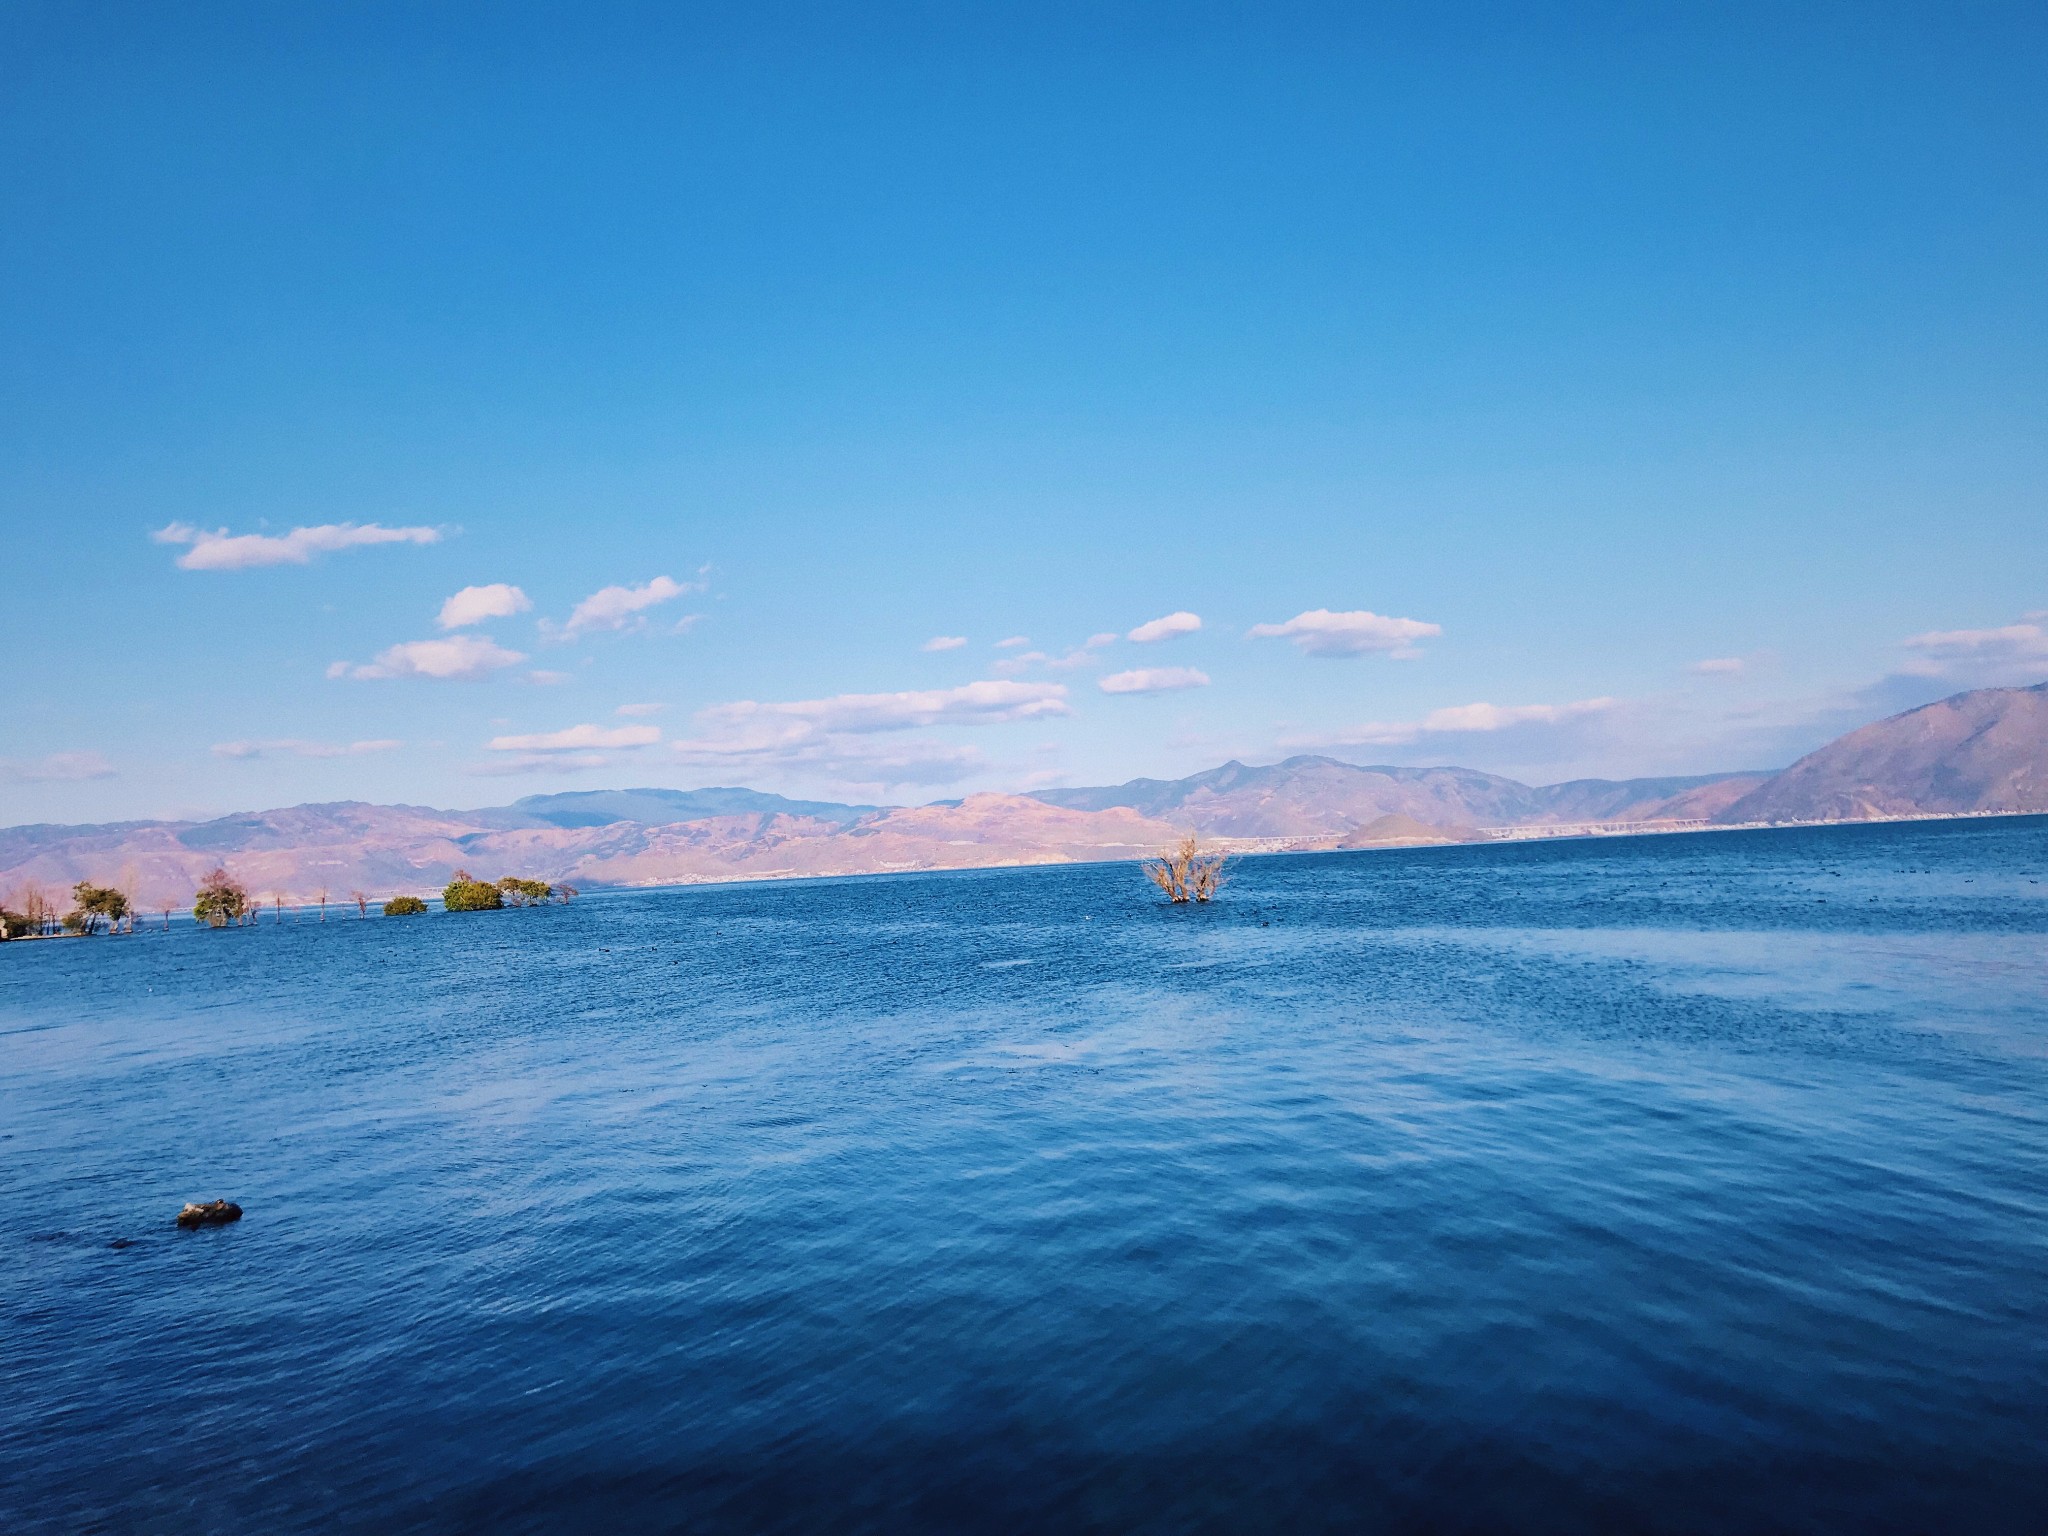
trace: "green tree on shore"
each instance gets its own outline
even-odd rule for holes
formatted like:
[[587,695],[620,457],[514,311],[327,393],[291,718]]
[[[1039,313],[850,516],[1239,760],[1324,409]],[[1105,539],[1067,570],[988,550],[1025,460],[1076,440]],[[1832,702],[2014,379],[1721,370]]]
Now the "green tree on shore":
[[80,881],[73,887],[74,911],[65,916],[64,925],[70,931],[88,935],[115,928],[127,917],[129,906],[126,894],[114,888],[97,886],[88,881]]

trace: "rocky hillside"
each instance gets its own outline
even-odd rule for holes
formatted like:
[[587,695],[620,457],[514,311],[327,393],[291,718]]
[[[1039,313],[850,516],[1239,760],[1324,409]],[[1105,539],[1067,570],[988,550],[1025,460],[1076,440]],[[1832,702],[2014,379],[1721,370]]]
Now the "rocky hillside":
[[1856,730],[1813,753],[1725,807],[1717,818],[1727,822],[1850,819],[1897,815],[2048,811],[2048,683],[2025,688],[1984,689],[1956,695]]
[[1361,766],[1319,756],[1298,756],[1267,767],[1250,767],[1236,762],[1180,780],[1137,779],[1115,787],[1039,791],[1036,799],[1084,811],[1123,807],[1216,837],[1261,838],[1341,837],[1382,816],[1397,815],[1438,827],[1461,827],[1706,818],[1764,781],[1767,775],[1718,775],[1614,781],[1586,779],[1537,788],[1501,776],[1455,767]]

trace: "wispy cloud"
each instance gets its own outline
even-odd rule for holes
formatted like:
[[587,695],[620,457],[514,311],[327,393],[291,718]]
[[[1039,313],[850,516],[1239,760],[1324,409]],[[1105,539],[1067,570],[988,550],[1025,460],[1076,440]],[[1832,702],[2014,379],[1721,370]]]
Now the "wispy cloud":
[[1557,705],[1500,706],[1484,702],[1436,709],[1418,721],[1371,723],[1315,737],[1294,738],[1282,745],[1362,746],[1404,746],[1432,736],[1495,732],[1525,726],[1556,726],[1613,710],[1619,701],[1607,696]]
[[574,681],[574,673],[551,669],[533,669],[526,674],[524,681],[535,686],[559,686],[566,685]]
[[990,769],[989,759],[977,748],[925,738],[894,741],[865,737],[824,734],[799,740],[754,744],[696,741],[674,743],[675,755],[685,764],[723,774],[739,771],[780,779],[799,778],[815,782],[822,780],[867,794],[881,794],[901,786],[945,786]]
[[616,585],[604,587],[579,602],[559,631],[564,638],[572,639],[594,630],[614,631],[644,626],[648,610],[704,588],[704,581],[683,583],[663,574],[640,586]]
[[998,676],[1013,677],[1027,671],[1033,666],[1046,663],[1050,660],[1046,653],[1035,650],[1012,655],[991,663],[990,670]]
[[1126,638],[1135,643],[1146,644],[1155,643],[1198,631],[1202,628],[1202,621],[1195,613],[1184,611],[1178,611],[1139,625],[1128,632]]
[[1113,632],[1102,632],[1091,635],[1084,643],[1082,649],[1095,650],[1114,644],[1119,637]]
[[1742,657],[1727,657],[1701,660],[1692,664],[1688,670],[1694,674],[1705,675],[1733,675],[1742,673],[1747,665]]
[[614,712],[618,716],[632,718],[650,717],[665,712],[669,705],[659,702],[640,702],[624,704],[617,707]]
[[1211,680],[1208,675],[1196,669],[1180,667],[1129,670],[1109,675],[1099,680],[1098,686],[1102,692],[1110,694],[1141,694],[1208,686]]
[[442,630],[463,628],[495,618],[507,617],[531,610],[533,605],[526,593],[515,585],[497,583],[465,587],[444,602],[436,621]]
[[727,771],[742,768],[779,773],[821,774],[843,782],[877,786],[950,783],[986,767],[986,758],[973,748],[927,739],[900,743],[876,741],[875,737],[939,726],[981,726],[1070,714],[1066,688],[1061,684],[990,679],[947,689],[844,695],[788,702],[739,701],[707,708],[696,715],[697,735],[672,743],[670,750],[680,761]]
[[936,653],[964,648],[969,642],[965,636],[939,635],[928,640],[919,648],[925,653]]
[[654,744],[661,739],[660,729],[652,726],[626,726],[607,728],[591,724],[581,724],[549,733],[498,736],[489,740],[488,749],[494,752],[512,752],[532,754],[571,752],[598,749],[632,749]]
[[180,568],[190,570],[237,570],[285,564],[307,564],[317,555],[368,546],[403,543],[421,545],[437,543],[443,538],[439,529],[424,526],[388,527],[377,524],[342,523],[296,528],[283,535],[246,534],[233,536],[224,528],[211,532],[183,522],[173,522],[151,535],[156,543],[190,546],[174,562]]
[[254,760],[277,756],[293,756],[302,758],[325,759],[370,755],[400,749],[405,743],[395,739],[367,739],[344,744],[329,743],[293,738],[237,741],[213,744],[211,750],[214,755],[234,760]]
[[699,713],[698,719],[732,729],[767,729],[783,735],[811,735],[820,733],[865,734],[944,724],[983,724],[1068,714],[1067,689],[1061,684],[984,680],[946,689],[870,694],[844,694],[821,699],[778,703],[743,701],[714,706]]
[[1901,643],[1907,655],[1893,671],[1856,694],[1858,707],[1890,706],[1886,713],[1928,702],[1947,693],[1971,688],[2026,685],[2041,681],[2048,672],[2048,612],[2028,612],[2013,623],[1995,627],[1932,631],[1909,637]]
[[117,771],[104,756],[94,751],[64,751],[29,761],[0,759],[0,781],[21,783],[76,782],[114,777]]
[[1030,645],[1029,637],[1024,635],[1014,635],[995,642],[995,649],[1014,649]]
[[479,777],[499,777],[538,774],[563,774],[587,772],[611,766],[612,759],[600,753],[577,754],[530,754],[472,764],[463,770],[467,775]]
[[1251,638],[1290,638],[1304,653],[1315,656],[1345,657],[1378,652],[1404,659],[1420,654],[1414,642],[1442,634],[1441,625],[1405,618],[1386,617],[1364,610],[1337,612],[1319,609],[1306,611],[1285,622],[1256,624],[1247,632]]
[[1904,642],[1907,648],[1937,661],[1968,660],[1990,662],[2048,660],[2048,631],[2038,622],[2020,622],[1995,628],[1927,632],[1911,637]]
[[366,680],[419,677],[447,680],[474,680],[527,660],[526,656],[478,636],[456,636],[447,638],[405,642],[388,648],[369,664],[335,663],[328,668],[328,677]]

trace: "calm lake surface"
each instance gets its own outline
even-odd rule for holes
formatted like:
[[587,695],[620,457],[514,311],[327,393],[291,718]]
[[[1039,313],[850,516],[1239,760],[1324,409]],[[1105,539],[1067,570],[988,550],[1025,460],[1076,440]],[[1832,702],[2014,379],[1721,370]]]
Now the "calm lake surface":
[[[10,1531],[564,1530],[2041,1530],[2048,1519],[2048,817],[1243,860],[1215,907],[1169,910],[1126,865],[605,894],[552,908],[0,947],[0,1526]],[[247,1207],[239,1226],[178,1233],[178,1205],[222,1195]]]

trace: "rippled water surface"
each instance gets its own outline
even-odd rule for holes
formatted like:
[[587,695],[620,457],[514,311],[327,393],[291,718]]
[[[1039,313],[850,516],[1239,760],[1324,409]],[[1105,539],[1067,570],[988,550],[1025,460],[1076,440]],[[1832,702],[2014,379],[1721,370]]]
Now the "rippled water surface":
[[[2042,818],[1245,860],[1215,907],[1166,909],[1126,865],[609,894],[546,910],[297,924],[0,947],[0,1527],[17,1530],[1655,1530],[2042,1529],[2048,1486],[2048,824]],[[178,1233],[178,1205],[222,1195],[248,1209],[237,1227]]]

